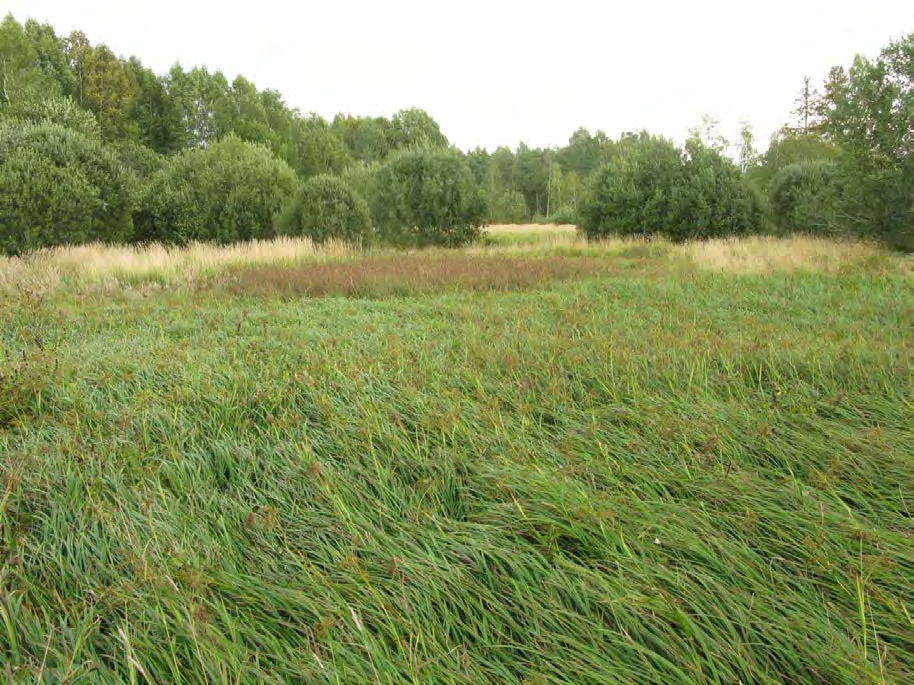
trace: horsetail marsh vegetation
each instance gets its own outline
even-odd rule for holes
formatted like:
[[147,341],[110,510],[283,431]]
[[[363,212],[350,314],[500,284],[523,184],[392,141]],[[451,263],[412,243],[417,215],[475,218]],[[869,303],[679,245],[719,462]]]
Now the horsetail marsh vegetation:
[[809,238],[763,238],[676,245],[658,241],[580,242],[569,229],[495,229],[485,245],[456,250],[360,253],[347,247],[286,240],[224,248],[59,248],[0,262],[0,675],[6,682],[89,683],[905,683],[914,679],[912,507],[911,261],[874,246]]

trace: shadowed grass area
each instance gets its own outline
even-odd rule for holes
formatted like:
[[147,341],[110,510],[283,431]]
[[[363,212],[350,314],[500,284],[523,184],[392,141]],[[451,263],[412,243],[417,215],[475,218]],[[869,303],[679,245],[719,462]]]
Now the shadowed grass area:
[[[408,298],[254,297],[215,286],[126,300],[97,297],[3,301],[0,316],[3,361],[35,358],[26,409],[0,427],[0,658],[11,682],[624,683],[906,683],[914,674],[911,598],[912,554],[911,280],[895,271],[734,275],[681,267],[665,249],[615,245],[606,270],[514,292],[463,289]],[[371,262],[379,274],[422,273],[429,259],[449,260],[458,275],[484,261],[423,253]]]

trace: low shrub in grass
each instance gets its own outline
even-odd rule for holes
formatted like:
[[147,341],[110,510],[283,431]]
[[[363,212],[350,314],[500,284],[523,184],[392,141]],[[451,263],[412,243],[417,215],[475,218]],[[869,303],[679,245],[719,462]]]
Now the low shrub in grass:
[[299,179],[289,165],[274,156],[266,147],[245,142],[233,136],[200,150],[189,150],[171,160],[148,184],[137,220],[137,239],[144,241],[156,241],[181,244],[191,241],[209,241],[223,244],[247,240],[269,238],[275,235],[274,225],[278,213],[299,187]]
[[371,216],[367,202],[340,179],[329,175],[318,175],[307,180],[290,201],[277,223],[278,232],[285,235],[310,237],[318,244],[330,239],[338,239],[353,243],[364,243],[371,239]]
[[28,417],[38,413],[42,404],[42,396],[50,385],[54,369],[53,363],[46,353],[39,351],[14,360],[0,358],[0,430],[10,427]]

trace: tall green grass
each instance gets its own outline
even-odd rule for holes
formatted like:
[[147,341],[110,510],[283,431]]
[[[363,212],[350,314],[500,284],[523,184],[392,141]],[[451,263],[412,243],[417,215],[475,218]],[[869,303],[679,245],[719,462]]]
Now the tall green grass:
[[0,427],[0,659],[9,682],[242,683],[905,683],[914,676],[912,507],[911,282],[899,276],[728,276],[679,270],[549,284],[527,292],[451,293],[381,299],[299,299],[191,291],[112,300],[73,299],[2,305],[0,339],[8,360],[41,354],[54,381],[42,387],[41,400]]

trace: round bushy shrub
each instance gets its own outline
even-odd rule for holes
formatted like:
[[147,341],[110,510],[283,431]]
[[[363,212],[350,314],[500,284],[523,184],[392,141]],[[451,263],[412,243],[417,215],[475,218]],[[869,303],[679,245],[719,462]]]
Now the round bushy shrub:
[[752,233],[762,229],[763,217],[760,199],[733,163],[718,152],[692,140],[684,152],[671,142],[661,138],[643,136],[626,143],[624,148],[593,174],[587,196],[579,210],[582,230],[588,238],[599,238],[611,235],[641,235],[662,234],[675,241]]
[[145,191],[141,209],[137,217],[137,236],[139,240],[178,243],[205,241],[225,244],[244,240],[269,238],[275,235],[274,223],[279,212],[300,185],[297,175],[285,162],[275,157],[267,148],[231,136],[200,150],[189,150],[170,160],[163,169],[152,178]]
[[763,204],[759,194],[735,164],[717,150],[708,147],[693,139],[687,143],[683,169],[684,187],[680,196],[681,212],[677,226],[668,232],[668,237],[676,241],[745,235],[761,232],[764,226]]
[[614,156],[592,174],[587,196],[580,206],[581,228],[587,237],[592,239],[615,235],[640,235],[658,232],[669,233],[677,229],[682,210],[682,195],[684,188],[684,164],[681,153],[672,142],[659,138],[645,137],[628,144],[624,151]]
[[846,227],[842,221],[843,185],[839,164],[832,161],[813,161],[789,165],[779,170],[771,179],[769,190],[769,202],[773,219],[782,233],[798,232],[828,235],[839,235],[846,232]]
[[307,236],[320,243],[330,239],[339,239],[359,244],[369,240],[371,233],[371,216],[367,202],[353,191],[344,181],[329,175],[318,175],[307,180],[291,200],[278,221],[278,230],[282,235]]
[[132,212],[135,200],[136,181],[133,175],[100,140],[57,124],[47,123],[9,122],[0,125],[0,251],[10,254],[19,254],[43,247],[99,241],[117,243],[129,240],[133,233]]
[[373,183],[372,213],[384,242],[400,246],[459,246],[479,239],[486,214],[486,204],[467,162],[458,152],[442,149],[420,149],[395,154],[378,171]]

